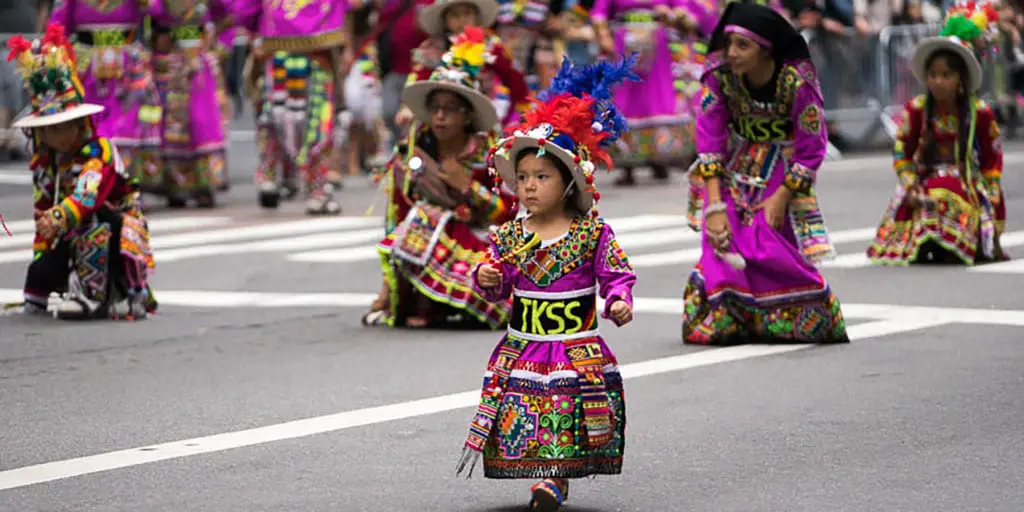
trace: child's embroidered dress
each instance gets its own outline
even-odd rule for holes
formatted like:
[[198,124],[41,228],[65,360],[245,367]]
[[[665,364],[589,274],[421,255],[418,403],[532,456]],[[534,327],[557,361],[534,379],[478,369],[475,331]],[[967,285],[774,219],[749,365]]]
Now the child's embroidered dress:
[[620,300],[631,306],[636,276],[611,227],[598,217],[593,205],[599,196],[592,182],[597,162],[611,164],[603,146],[613,144],[626,125],[610,100],[607,88],[624,78],[637,79],[630,71],[633,59],[615,65],[604,62],[577,70],[567,59],[544,98],[548,102],[525,114],[525,124],[491,150],[493,166],[504,182],[514,181],[516,155],[526,149],[537,148],[560,159],[573,175],[579,210],[590,214],[574,218],[568,231],[558,239],[542,241],[526,229],[524,218],[509,221],[491,234],[491,262],[501,268],[501,286],[481,290],[474,276],[474,285],[489,301],[513,300],[507,333],[491,354],[485,375],[481,401],[473,421],[458,470],[472,469],[481,453],[486,478],[576,478],[598,474],[619,474],[622,468],[626,420],[622,381],[616,357],[598,332],[598,317],[609,318],[612,305]]
[[481,93],[477,75],[484,64],[484,46],[462,35],[429,78],[406,86],[402,100],[421,123],[431,118],[428,100],[435,91],[455,93],[472,106],[474,130],[458,160],[472,180],[467,191],[456,191],[440,180],[436,139],[428,126],[412,131],[406,144],[400,144],[383,175],[389,203],[386,218],[386,236],[378,245],[384,278],[389,292],[387,308],[372,310],[363,318],[365,324],[408,325],[408,318],[429,319],[429,325],[447,324],[457,317],[461,323],[497,329],[505,325],[509,312],[507,303],[489,303],[472,288],[470,271],[487,253],[486,233],[489,227],[515,217],[512,195],[490,189],[494,184],[485,167],[490,140],[486,133],[499,121],[490,100]]
[[[1005,259],[999,240],[1005,226],[1006,212],[1001,182],[1003,155],[1000,133],[994,110],[975,95],[982,80],[981,67],[973,51],[975,40],[983,38],[989,22],[995,21],[995,9],[978,4],[974,13],[958,5],[952,9],[941,36],[927,39],[919,44],[912,59],[915,73],[922,82],[926,74],[926,65],[936,50],[953,52],[964,60],[967,69],[966,88],[959,101],[957,111],[943,111],[929,95],[921,95],[907,103],[901,119],[894,151],[894,167],[898,180],[894,195],[866,255],[876,264],[905,265],[918,261],[933,249],[937,249],[959,262],[969,265],[979,262]],[[923,204],[913,204],[910,191],[918,187],[926,195]],[[981,18],[976,13],[987,13]]]

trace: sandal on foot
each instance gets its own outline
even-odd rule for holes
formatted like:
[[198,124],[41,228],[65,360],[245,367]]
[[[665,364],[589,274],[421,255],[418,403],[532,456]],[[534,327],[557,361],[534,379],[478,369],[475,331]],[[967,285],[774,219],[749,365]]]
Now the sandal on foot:
[[531,488],[532,498],[530,504],[530,510],[537,512],[554,512],[559,508],[564,501],[562,492],[558,485],[551,479],[546,479],[537,483]]

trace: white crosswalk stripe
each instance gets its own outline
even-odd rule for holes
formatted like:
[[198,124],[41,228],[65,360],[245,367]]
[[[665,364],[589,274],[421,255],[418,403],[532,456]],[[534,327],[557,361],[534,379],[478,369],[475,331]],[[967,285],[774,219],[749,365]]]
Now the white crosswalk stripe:
[[[187,216],[150,219],[153,246],[158,267],[171,262],[235,255],[266,255],[293,264],[328,264],[375,263],[379,257],[375,245],[383,236],[382,219],[374,217],[344,217],[291,220],[252,225],[252,219],[219,216]],[[607,220],[615,229],[621,246],[629,253],[634,266],[639,269],[673,266],[690,267],[701,257],[700,235],[688,229],[684,215],[648,215]],[[831,231],[831,238],[839,253],[835,259],[821,264],[824,269],[858,269],[873,266],[863,251],[876,232],[874,225],[861,228]],[[23,264],[30,261],[33,224],[30,220],[7,222],[14,236],[0,238],[0,264]],[[970,268],[970,272],[1024,274],[1024,263],[1016,261]],[[1024,245],[1024,230],[1003,234],[1002,245],[1007,249]]]

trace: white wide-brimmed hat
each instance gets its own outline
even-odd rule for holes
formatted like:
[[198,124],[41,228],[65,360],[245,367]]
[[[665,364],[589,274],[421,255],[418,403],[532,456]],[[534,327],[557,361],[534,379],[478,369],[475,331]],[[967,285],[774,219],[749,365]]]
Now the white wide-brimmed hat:
[[418,14],[417,21],[420,28],[430,36],[443,36],[446,30],[444,19],[444,11],[453,6],[461,4],[473,5],[478,11],[477,25],[484,27],[489,27],[494,24],[500,7],[496,0],[435,0],[434,4],[424,7]]
[[938,51],[949,51],[961,57],[967,68],[964,86],[972,93],[980,89],[983,79],[983,68],[972,50],[963,44],[958,37],[932,37],[924,39],[916,46],[912,58],[912,71],[916,79],[922,84],[926,84],[927,78],[927,66],[932,56]]
[[948,51],[958,56],[965,62],[967,77],[962,77],[968,93],[975,93],[981,88],[984,77],[982,65],[979,61],[978,51],[992,48],[991,38],[995,25],[989,23],[999,18],[994,4],[981,1],[954,4],[947,12],[943,27],[938,36],[924,39],[915,47],[912,57],[912,72],[919,82],[926,85],[927,75],[928,62],[937,51]]
[[51,114],[43,114],[30,111],[25,115],[17,119],[13,122],[12,127],[17,129],[28,128],[34,128],[55,125],[76,119],[93,115],[101,112],[106,108],[100,105],[85,103],[76,105],[64,108],[64,109]]
[[442,58],[442,62],[434,70],[428,79],[415,82],[406,86],[402,93],[402,101],[420,122],[429,122],[430,118],[427,102],[430,94],[436,91],[449,91],[460,96],[470,104],[473,110],[472,115],[474,126],[477,131],[489,131],[498,127],[499,119],[492,100],[480,92],[480,86],[477,76],[482,67],[492,61],[493,57],[486,54],[486,47],[482,30],[476,27],[468,27],[466,31],[458,36],[451,48]]

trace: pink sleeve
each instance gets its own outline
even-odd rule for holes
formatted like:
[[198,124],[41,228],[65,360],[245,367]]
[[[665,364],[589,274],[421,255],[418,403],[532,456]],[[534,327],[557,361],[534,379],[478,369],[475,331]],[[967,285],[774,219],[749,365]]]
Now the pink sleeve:
[[701,177],[708,178],[721,176],[724,172],[724,162],[728,147],[729,135],[728,125],[731,115],[714,71],[707,71],[701,79],[702,85],[699,108],[696,121],[695,134],[696,149],[698,154],[698,173]]
[[633,303],[632,291],[637,279],[636,275],[625,251],[619,246],[614,233],[610,225],[604,224],[595,257],[595,269],[600,295],[605,301],[605,306],[602,318],[610,318],[610,307],[618,300],[625,301],[632,309]]
[[672,4],[673,8],[681,10],[694,18],[698,30],[702,36],[709,37],[718,23],[719,14],[717,6],[712,0],[674,0]]
[[481,295],[486,300],[493,303],[507,300],[511,295],[513,284],[513,280],[517,273],[514,266],[507,264],[501,264],[501,282],[498,286],[491,288],[481,288],[477,280],[477,271],[483,265],[487,264],[493,259],[497,259],[501,256],[500,251],[494,242],[492,233],[492,240],[489,248],[487,257],[473,268],[472,273],[472,277],[473,289]]
[[76,29],[73,25],[74,21],[72,15],[76,0],[55,0],[49,19],[49,23],[59,23],[65,28],[65,32],[69,35]]
[[813,74],[802,72],[803,82],[797,91],[791,113],[794,130],[793,153],[786,174],[785,185],[797,193],[807,193],[815,183],[817,171],[825,159],[828,141],[823,112],[823,106],[821,93]]

